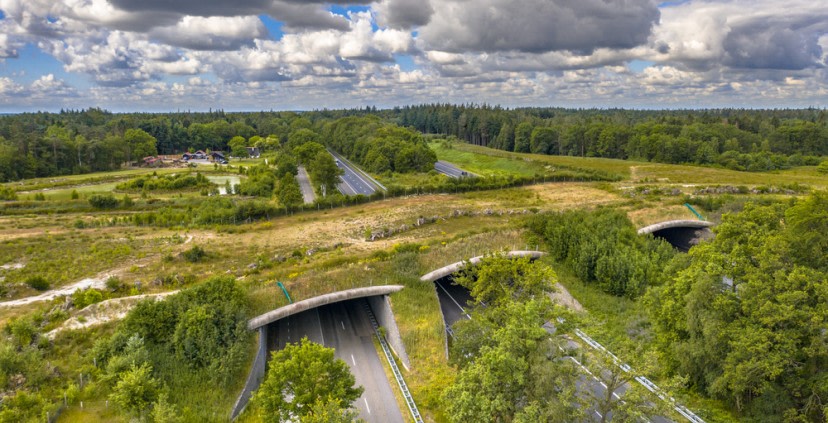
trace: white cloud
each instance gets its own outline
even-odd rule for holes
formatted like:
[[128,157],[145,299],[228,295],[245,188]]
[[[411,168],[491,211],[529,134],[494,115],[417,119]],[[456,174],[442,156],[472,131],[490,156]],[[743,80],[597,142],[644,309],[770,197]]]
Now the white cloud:
[[174,25],[155,29],[150,32],[151,36],[161,41],[174,46],[197,50],[235,50],[244,45],[251,45],[253,40],[266,37],[268,33],[261,20],[255,16],[215,17],[204,17],[186,16]]

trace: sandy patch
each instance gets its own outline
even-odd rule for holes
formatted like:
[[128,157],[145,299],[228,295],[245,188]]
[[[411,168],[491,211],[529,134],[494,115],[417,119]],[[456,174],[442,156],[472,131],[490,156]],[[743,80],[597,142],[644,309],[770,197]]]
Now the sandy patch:
[[124,318],[131,309],[140,301],[147,298],[158,300],[178,292],[178,290],[156,294],[146,294],[134,296],[111,299],[90,305],[79,311],[76,315],[65,321],[62,325],[44,335],[51,340],[58,333],[65,330],[74,330],[86,328],[102,324],[107,322]]

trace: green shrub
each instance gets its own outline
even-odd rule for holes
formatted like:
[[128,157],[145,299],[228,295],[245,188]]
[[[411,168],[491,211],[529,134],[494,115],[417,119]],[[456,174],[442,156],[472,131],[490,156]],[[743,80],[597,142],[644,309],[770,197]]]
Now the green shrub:
[[116,208],[119,204],[119,200],[111,194],[96,194],[89,197],[88,201],[94,208],[99,209],[109,209]]
[[121,280],[117,277],[115,276],[110,276],[106,281],[106,287],[112,292],[116,292],[122,289],[123,288],[123,284]]
[[207,255],[206,251],[199,246],[193,246],[192,248],[182,253],[182,256],[188,261],[194,263],[199,262],[204,259]]
[[32,276],[27,279],[25,283],[32,288],[39,291],[45,291],[50,288],[50,284],[44,277],[40,276]]
[[8,187],[4,186],[0,186],[0,200],[6,201],[10,201],[17,200],[18,198],[16,192],[12,189]]
[[71,198],[72,200],[76,200],[79,199],[79,194],[76,190],[72,190],[71,194]]

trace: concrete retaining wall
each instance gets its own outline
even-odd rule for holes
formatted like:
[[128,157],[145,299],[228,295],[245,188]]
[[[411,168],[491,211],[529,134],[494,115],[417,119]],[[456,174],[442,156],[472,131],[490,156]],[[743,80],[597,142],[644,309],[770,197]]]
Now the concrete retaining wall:
[[391,307],[390,298],[386,295],[381,296],[376,296],[368,297],[367,300],[376,318],[379,325],[385,328],[387,342],[394,353],[399,359],[406,370],[410,370],[410,362],[408,357],[394,316]]
[[265,375],[267,359],[267,344],[268,332],[266,324],[258,329],[258,347],[257,352],[244,387],[232,409],[230,419],[235,420],[238,416],[244,410],[250,399],[252,392],[258,389]]

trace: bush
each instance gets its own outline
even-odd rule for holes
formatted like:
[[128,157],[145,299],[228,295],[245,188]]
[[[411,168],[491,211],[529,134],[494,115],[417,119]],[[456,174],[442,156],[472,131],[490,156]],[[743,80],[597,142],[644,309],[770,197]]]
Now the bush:
[[205,250],[198,246],[193,246],[192,248],[182,253],[182,256],[188,261],[192,263],[198,262],[204,259],[207,255]]
[[47,291],[50,287],[50,283],[46,279],[41,276],[32,276],[27,279],[25,283],[32,288],[38,291]]
[[109,209],[116,208],[119,204],[119,200],[110,194],[96,194],[89,197],[88,201],[94,208],[99,209]]
[[0,200],[7,201],[18,200],[16,192],[12,189],[8,187],[2,186],[0,186]]
[[71,194],[71,198],[72,200],[76,200],[79,199],[79,194],[76,190],[72,190]]
[[149,405],[156,401],[159,391],[159,382],[152,377],[152,367],[145,363],[140,366],[134,366],[128,371],[121,373],[120,379],[115,386],[109,398],[122,409],[134,414],[140,414],[149,408]]
[[817,166],[817,170],[819,173],[828,174],[828,160],[822,162]]
[[123,284],[121,280],[117,277],[115,276],[110,276],[106,281],[106,287],[112,292],[116,292],[122,289],[123,288]]

